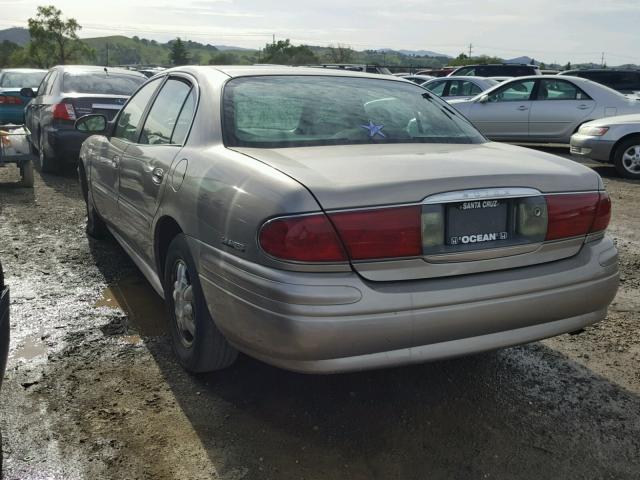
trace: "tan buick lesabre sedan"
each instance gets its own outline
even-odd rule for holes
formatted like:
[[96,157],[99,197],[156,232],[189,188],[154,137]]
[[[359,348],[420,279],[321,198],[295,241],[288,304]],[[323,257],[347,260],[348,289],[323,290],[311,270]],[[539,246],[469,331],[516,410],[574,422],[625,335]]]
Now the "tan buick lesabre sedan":
[[532,341],[576,330],[603,319],[618,286],[617,251],[605,232],[610,216],[610,201],[599,176],[588,168],[552,155],[487,141],[460,113],[424,89],[404,80],[385,76],[304,68],[302,67],[179,67],[155,76],[137,91],[111,123],[96,113],[79,119],[75,128],[94,133],[82,146],[79,175],[87,206],[87,232],[94,237],[111,232],[167,303],[174,349],[182,365],[190,371],[209,371],[229,366],[240,351],[271,364],[296,371],[321,373],[368,369],[454,357]]

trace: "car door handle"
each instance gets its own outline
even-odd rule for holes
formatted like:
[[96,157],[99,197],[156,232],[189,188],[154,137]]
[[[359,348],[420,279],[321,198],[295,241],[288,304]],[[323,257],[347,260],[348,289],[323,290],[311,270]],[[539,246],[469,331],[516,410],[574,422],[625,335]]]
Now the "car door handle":
[[585,110],[591,107],[587,106],[589,105],[582,104],[577,107],[577,108],[581,110]]
[[159,168],[154,168],[151,173],[153,183],[160,185],[162,182],[164,175],[164,171],[163,169],[158,167]]
[[522,105],[517,108],[519,111],[523,111],[528,110],[528,107],[523,105]]
[[116,155],[112,158],[111,164],[112,168],[117,169],[119,168],[120,158],[120,156]]

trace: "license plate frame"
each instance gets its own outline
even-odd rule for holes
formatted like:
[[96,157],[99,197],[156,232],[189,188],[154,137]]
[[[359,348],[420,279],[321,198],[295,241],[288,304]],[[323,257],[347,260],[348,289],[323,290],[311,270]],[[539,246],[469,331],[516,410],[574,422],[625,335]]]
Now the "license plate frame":
[[449,247],[456,247],[473,246],[480,248],[509,241],[511,236],[509,226],[510,201],[503,199],[483,199],[450,203],[446,204],[445,223],[445,245]]

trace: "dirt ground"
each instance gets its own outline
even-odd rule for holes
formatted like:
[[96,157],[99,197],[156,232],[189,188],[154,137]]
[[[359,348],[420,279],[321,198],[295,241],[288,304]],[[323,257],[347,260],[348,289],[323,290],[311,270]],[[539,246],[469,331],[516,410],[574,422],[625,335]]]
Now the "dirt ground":
[[640,182],[621,180],[610,167],[599,167],[615,205],[610,231],[620,250],[622,286],[606,320],[577,335],[566,335],[530,345],[462,359],[394,369],[334,376],[308,376],[286,372],[245,357],[227,371],[193,377],[176,365],[165,331],[164,306],[116,242],[89,241],[84,233],[84,209],[73,173],[60,177],[36,174],[35,189],[16,188],[17,169],[0,169],[0,253],[11,289],[11,350],[8,370],[0,397],[6,479],[374,479],[539,479],[543,478],[640,479]]

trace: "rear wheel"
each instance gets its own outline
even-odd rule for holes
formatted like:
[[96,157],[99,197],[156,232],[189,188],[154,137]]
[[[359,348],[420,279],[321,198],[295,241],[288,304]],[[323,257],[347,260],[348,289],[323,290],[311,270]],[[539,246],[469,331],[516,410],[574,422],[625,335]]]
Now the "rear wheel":
[[21,180],[21,186],[26,187],[32,188],[34,184],[34,168],[33,163],[30,159],[29,161],[25,162],[20,166]]
[[180,362],[185,369],[192,372],[204,372],[222,369],[229,366],[236,360],[238,353],[227,341],[215,325],[210,315],[201,287],[197,271],[184,234],[179,234],[170,243],[165,263],[164,282],[165,301],[168,310],[173,348]]
[[625,178],[636,179],[640,179],[640,137],[633,137],[619,144],[614,154],[614,164],[619,174]]
[[39,139],[38,162],[38,166],[41,172],[46,173],[56,173],[59,171],[59,167],[57,159],[53,156],[47,153],[45,146],[45,135],[41,130]]

